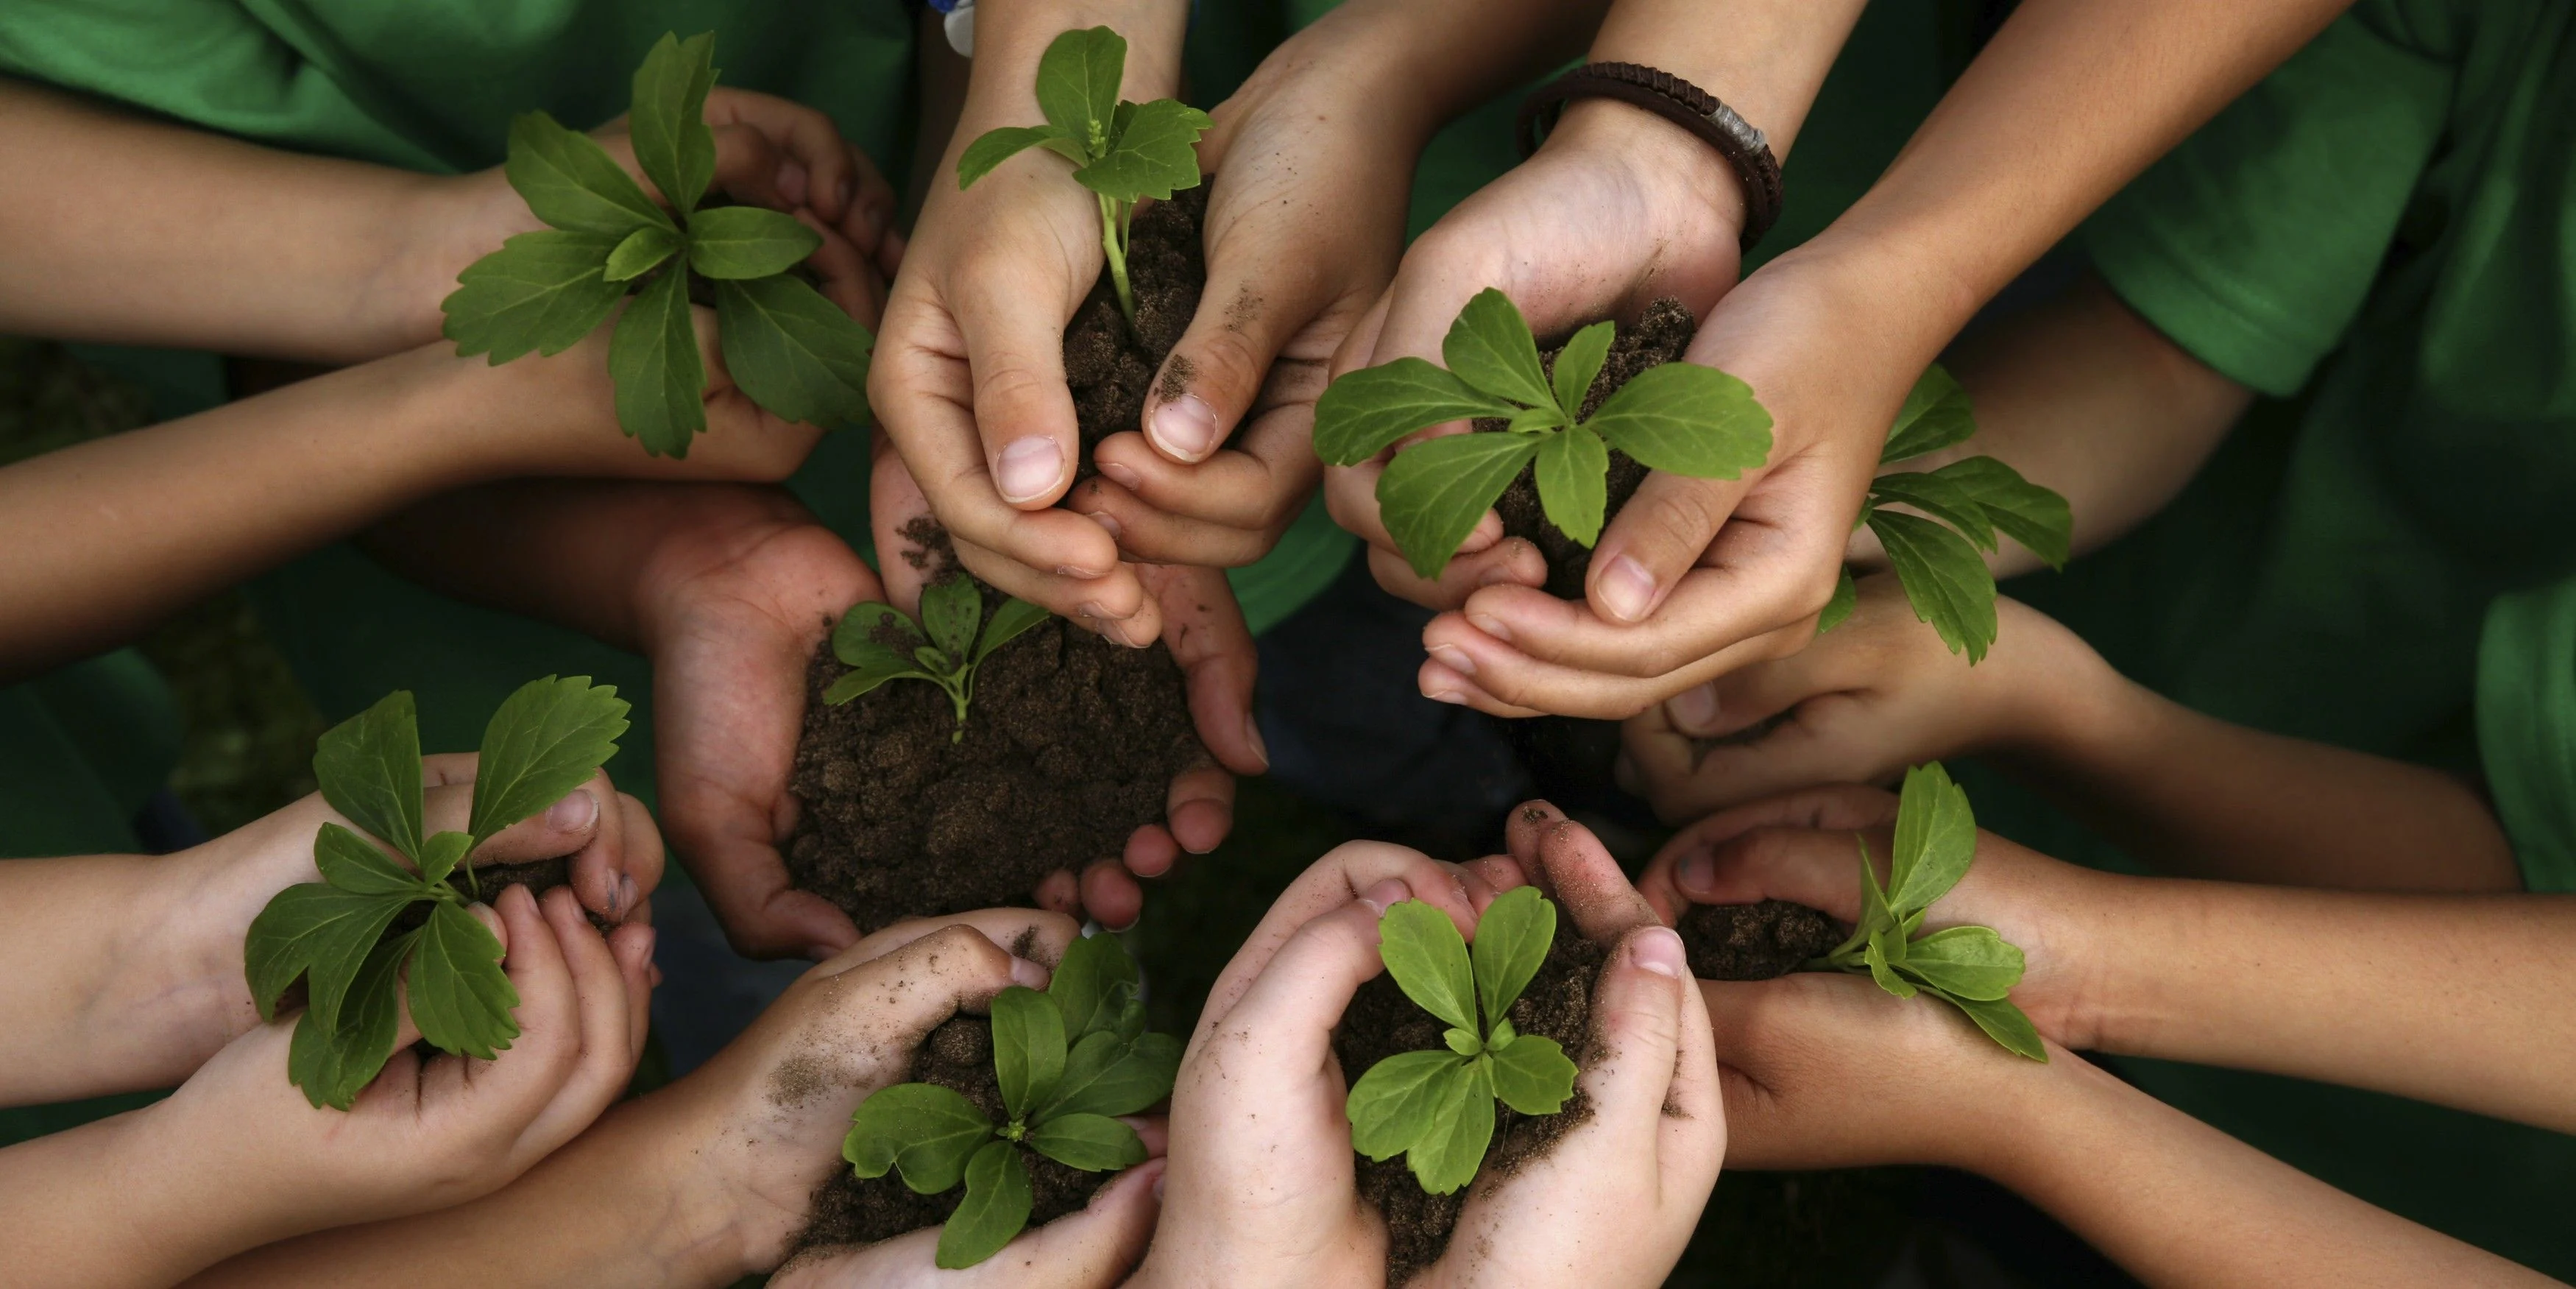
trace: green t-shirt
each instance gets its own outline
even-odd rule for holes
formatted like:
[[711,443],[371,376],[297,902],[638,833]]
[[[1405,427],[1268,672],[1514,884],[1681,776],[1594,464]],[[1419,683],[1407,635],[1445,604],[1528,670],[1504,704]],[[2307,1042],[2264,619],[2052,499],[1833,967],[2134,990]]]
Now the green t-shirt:
[[[2489,632],[2487,675],[2479,673],[2482,623],[2522,624],[2533,612],[2511,594],[2576,572],[2576,529],[2560,521],[2576,490],[2576,69],[2576,9],[2554,0],[2365,0],[2134,184],[2090,222],[2085,239],[2098,271],[2131,307],[2203,362],[2269,396],[2168,512],[2062,576],[2027,579],[2013,590],[2078,629],[2123,671],[2196,708],[2247,725],[2467,771],[2477,766],[2480,738],[2518,845],[2567,814],[2566,780],[2547,741],[2471,720],[2478,691],[2532,704],[2537,647]],[[2576,1138],[2343,1089],[2149,1061],[2120,1064],[2165,1099],[2359,1196],[2563,1278],[2576,1276],[2576,1231],[2562,1198],[2576,1185]],[[2055,854],[2111,865],[2108,846],[1983,774],[1973,789],[1989,826]],[[2561,639],[2553,662],[2562,691],[2576,658]],[[2523,851],[2538,886],[2545,856]]]
[[2535,892],[2576,893],[2576,578],[2550,586],[2501,596],[2488,610],[2480,639],[2475,722],[2489,794],[2519,861],[2527,888]]

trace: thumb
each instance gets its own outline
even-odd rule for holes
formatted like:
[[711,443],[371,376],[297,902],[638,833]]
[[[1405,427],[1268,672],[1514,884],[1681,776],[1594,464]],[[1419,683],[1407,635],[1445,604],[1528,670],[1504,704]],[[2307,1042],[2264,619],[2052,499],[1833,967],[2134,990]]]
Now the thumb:
[[1605,961],[1596,987],[1592,1014],[1596,1052],[1580,1081],[1615,1149],[1629,1160],[1665,1156],[1666,1166],[1704,1166],[1712,1178],[1724,1148],[1725,1124],[1705,1006],[1691,978],[1681,937],[1670,929],[1657,925],[1632,930]]

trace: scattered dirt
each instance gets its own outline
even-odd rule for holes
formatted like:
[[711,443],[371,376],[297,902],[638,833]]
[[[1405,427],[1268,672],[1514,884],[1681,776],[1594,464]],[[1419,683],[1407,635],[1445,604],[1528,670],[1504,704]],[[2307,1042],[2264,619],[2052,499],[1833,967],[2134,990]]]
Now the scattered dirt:
[[[1186,770],[1214,763],[1194,731],[1182,673],[1164,649],[1128,650],[1060,619],[1050,619],[1001,648],[981,666],[962,741],[951,741],[958,724],[946,692],[929,682],[896,679],[841,707],[825,705],[820,696],[846,669],[824,644],[810,664],[808,704],[790,786],[805,804],[785,854],[795,884],[834,901],[865,931],[908,917],[1031,903],[1035,884],[1050,872],[1118,856],[1135,828],[1164,818],[1171,779]],[[917,564],[933,577],[957,574],[945,534],[923,519],[905,531],[920,547]],[[987,617],[1002,597],[984,586]]]
[[[1212,175],[1198,186],[1139,209],[1130,227],[1129,272],[1138,315],[1132,331],[1119,309],[1112,281],[1104,270],[1065,333],[1063,356],[1079,423],[1082,453],[1076,482],[1095,473],[1090,450],[1108,435],[1139,428],[1143,406],[1158,369],[1185,332],[1199,306],[1206,278],[1201,231]],[[1160,396],[1168,400],[1186,392],[1195,373],[1184,363],[1163,374]]]
[[[1389,1235],[1386,1284],[1397,1286],[1442,1255],[1471,1187],[1443,1197],[1426,1194],[1400,1155],[1383,1163],[1355,1155],[1359,1194],[1385,1217]],[[1591,1060],[1593,1044],[1589,1002],[1605,950],[1573,933],[1569,919],[1561,917],[1549,956],[1507,1016],[1519,1032],[1553,1038],[1580,1066]],[[1408,999],[1389,975],[1382,974],[1360,988],[1335,1035],[1335,1049],[1346,1079],[1353,1081],[1381,1059],[1401,1052],[1442,1048],[1446,1026]],[[1591,1110],[1579,1089],[1558,1115],[1529,1117],[1497,1102],[1495,1134],[1480,1175],[1507,1175],[1546,1153],[1558,1139],[1588,1118]]]
[[[963,1200],[963,1186],[929,1197],[913,1192],[894,1170],[874,1180],[860,1180],[844,1165],[814,1193],[812,1222],[796,1241],[796,1249],[872,1243],[944,1222]],[[914,1056],[910,1079],[954,1088],[998,1123],[1005,1112],[993,1063],[989,1020],[961,1015],[933,1030]],[[1024,1149],[1020,1156],[1029,1167],[1033,1193],[1032,1228],[1083,1208],[1093,1193],[1117,1174],[1083,1172]]]
[[1768,900],[1749,905],[1694,905],[1682,918],[1678,927],[1694,977],[1702,979],[1736,981],[1772,979],[1796,971],[1804,962],[1834,950],[1850,931],[1819,910],[1784,901]]

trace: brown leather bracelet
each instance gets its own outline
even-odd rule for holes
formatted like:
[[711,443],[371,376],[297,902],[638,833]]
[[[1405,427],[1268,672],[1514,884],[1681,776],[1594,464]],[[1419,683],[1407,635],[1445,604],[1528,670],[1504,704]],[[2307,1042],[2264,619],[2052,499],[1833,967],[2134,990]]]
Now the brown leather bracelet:
[[1629,62],[1588,63],[1534,91],[1523,103],[1518,120],[1519,147],[1523,157],[1536,151],[1544,127],[1551,127],[1567,101],[1583,97],[1610,97],[1660,115],[1695,134],[1726,158],[1741,179],[1745,200],[1745,223],[1739,238],[1740,249],[1748,253],[1778,219],[1782,196],[1780,167],[1763,133],[1714,96],[1667,72]]

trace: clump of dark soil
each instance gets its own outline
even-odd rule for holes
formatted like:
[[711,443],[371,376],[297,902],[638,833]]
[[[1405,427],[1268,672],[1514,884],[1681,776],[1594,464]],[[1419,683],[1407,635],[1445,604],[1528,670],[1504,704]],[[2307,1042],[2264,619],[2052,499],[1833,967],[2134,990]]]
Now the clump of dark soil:
[[[1381,1163],[1355,1154],[1359,1194],[1382,1214],[1388,1227],[1387,1285],[1397,1286],[1442,1255],[1472,1186],[1442,1197],[1426,1194],[1400,1155]],[[1554,942],[1538,973],[1506,1014],[1518,1032],[1555,1039],[1580,1067],[1592,1058],[1591,998],[1605,950],[1574,933],[1568,920],[1560,918]],[[1360,988],[1334,1037],[1335,1051],[1346,1079],[1354,1082],[1380,1060],[1402,1052],[1443,1048],[1446,1026],[1405,996],[1390,975],[1382,974]],[[1579,1089],[1556,1116],[1524,1116],[1497,1101],[1495,1131],[1479,1176],[1505,1176],[1544,1154],[1565,1134],[1589,1118],[1590,1107]]]
[[1818,910],[1785,901],[1769,900],[1747,905],[1693,905],[1677,926],[1693,975],[1700,979],[1735,981],[1770,980],[1797,970],[1806,962],[1829,952],[1841,944],[1849,930]]
[[[911,1190],[894,1169],[875,1179],[862,1180],[843,1165],[813,1195],[811,1223],[796,1241],[796,1249],[872,1243],[945,1222],[963,1200],[964,1186],[926,1197]],[[960,1093],[996,1123],[1007,1118],[994,1067],[990,1023],[983,1017],[957,1016],[932,1031],[915,1054],[910,1080],[948,1087]],[[1092,1194],[1117,1174],[1083,1172],[1024,1148],[1020,1154],[1030,1173],[1034,1203],[1028,1224],[1031,1229],[1084,1207]]]
[[[1063,357],[1079,424],[1082,453],[1077,468],[1077,482],[1096,473],[1090,454],[1099,441],[1115,433],[1138,429],[1147,395],[1163,362],[1182,337],[1198,309],[1206,278],[1201,228],[1213,175],[1194,188],[1176,192],[1170,200],[1151,203],[1137,210],[1130,227],[1129,269],[1137,316],[1132,330],[1119,307],[1112,282],[1105,269],[1065,332]],[[1167,399],[1186,393],[1191,373],[1178,366],[1165,377]]]

